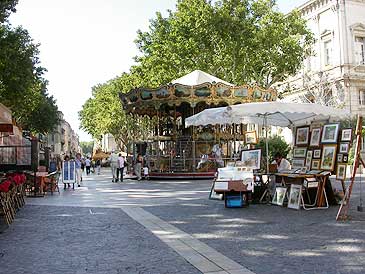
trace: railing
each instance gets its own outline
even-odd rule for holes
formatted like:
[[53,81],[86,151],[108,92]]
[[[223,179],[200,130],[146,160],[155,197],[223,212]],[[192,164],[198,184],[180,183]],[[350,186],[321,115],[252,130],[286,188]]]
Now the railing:
[[[212,141],[170,141],[158,142],[150,143],[150,147],[147,148],[148,152],[146,155],[146,162],[151,172],[161,172],[165,173],[182,172],[191,172],[198,171],[204,172],[209,171],[213,171],[217,168],[225,165],[227,161],[231,161],[234,160],[233,155],[219,158],[212,154],[212,147],[218,142]],[[157,152],[158,146],[160,150]]]

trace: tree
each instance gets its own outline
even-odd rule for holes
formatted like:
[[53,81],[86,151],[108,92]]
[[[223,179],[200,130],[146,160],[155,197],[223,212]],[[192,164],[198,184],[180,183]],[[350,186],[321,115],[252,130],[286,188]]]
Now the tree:
[[303,86],[299,88],[298,86],[288,83],[285,87],[283,91],[280,95],[280,97],[284,97],[287,94],[291,94],[295,91],[297,91],[297,96],[292,100],[301,103],[315,103],[332,107],[343,108],[345,104],[345,97],[344,84],[340,80],[333,78],[326,72],[320,72],[311,74],[304,73],[301,83]]
[[88,154],[92,155],[93,153],[94,142],[93,141],[85,142],[81,141],[80,144],[83,154]]
[[142,80],[156,86],[160,85],[195,69],[204,70],[235,84],[252,83],[257,83],[265,87],[269,87],[297,71],[313,42],[313,36],[307,28],[305,22],[295,10],[287,16],[275,10],[276,1],[268,0],[227,0],[217,1],[213,5],[211,1],[199,0],[180,0],[177,4],[176,12],[169,11],[168,18],[163,18],[161,14],[157,12],[157,18],[151,21],[150,28],[147,32],[139,31],[136,43],[141,53],[136,59],[139,65],[131,70],[139,69]]
[[133,86],[135,79],[129,74],[123,74],[121,77],[111,80],[106,83],[97,85],[92,88],[92,97],[87,100],[79,114],[82,129],[83,129],[93,136],[94,139],[99,140],[103,134],[109,133],[113,135],[120,150],[128,149],[131,142],[147,139],[147,135],[151,132],[150,128],[152,123],[147,117],[136,117],[123,111],[121,103],[119,99],[119,91],[127,90],[129,91]]
[[6,24],[0,24],[0,101],[12,110],[13,116],[22,127],[36,133],[45,133],[51,131],[59,122],[56,103],[53,97],[48,95],[47,90],[47,86],[48,82],[42,77],[45,69],[39,65],[39,45],[34,43],[26,30],[20,27],[14,28]]
[[11,12],[16,12],[15,6],[17,5],[18,1],[19,0],[1,0],[0,3],[0,23],[1,23],[5,22],[8,17],[9,16]]

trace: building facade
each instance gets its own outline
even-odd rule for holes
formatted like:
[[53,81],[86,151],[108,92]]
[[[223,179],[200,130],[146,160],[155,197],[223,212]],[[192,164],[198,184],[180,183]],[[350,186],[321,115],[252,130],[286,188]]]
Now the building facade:
[[314,34],[315,38],[311,56],[307,57],[303,63],[301,71],[295,76],[282,83],[277,86],[278,90],[283,93],[284,101],[316,102],[317,103],[348,108],[353,113],[365,113],[365,0],[311,0],[298,7],[299,12],[307,21],[307,25]]
[[59,113],[60,119],[60,123],[56,127],[54,131],[45,136],[45,144],[50,150],[50,158],[62,158],[67,155],[70,156],[75,156],[77,152],[82,152],[79,143],[79,138],[70,125],[64,118],[62,112]]

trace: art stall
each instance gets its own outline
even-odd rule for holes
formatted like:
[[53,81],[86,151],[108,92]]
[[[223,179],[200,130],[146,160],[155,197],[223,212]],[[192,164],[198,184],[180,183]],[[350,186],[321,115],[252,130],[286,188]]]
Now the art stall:
[[[186,119],[186,125],[197,125],[209,123],[216,124],[222,124],[230,122],[223,118],[229,116],[231,121],[238,123],[256,123],[264,126],[267,132],[270,126],[288,127],[292,129],[294,141],[292,150],[291,169],[277,171],[275,165],[270,164],[268,154],[268,145],[266,141],[266,166],[261,168],[261,150],[254,148],[242,151],[240,160],[235,168],[251,172],[251,179],[266,188],[260,197],[260,201],[269,200],[273,204],[295,209],[303,208],[307,210],[329,208],[329,198],[334,194],[329,180],[330,175],[335,174],[337,180],[341,181],[344,189],[344,183],[347,163],[349,159],[349,151],[352,144],[353,129],[341,127],[339,122],[331,122],[350,118],[350,112],[315,104],[303,104],[276,102],[262,102],[260,103],[250,103],[214,109],[209,109]],[[222,189],[217,189],[215,183],[221,181],[221,176],[218,169],[218,175],[212,187],[212,192],[222,193]],[[231,178],[226,178],[226,193],[231,192],[229,181],[233,181],[234,174]],[[255,190],[254,186],[251,191]]]

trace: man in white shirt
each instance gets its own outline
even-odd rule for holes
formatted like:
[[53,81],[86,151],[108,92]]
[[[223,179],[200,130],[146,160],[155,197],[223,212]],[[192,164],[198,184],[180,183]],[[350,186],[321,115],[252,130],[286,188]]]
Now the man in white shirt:
[[125,160],[123,156],[119,152],[118,163],[116,179],[116,182],[118,182],[119,178],[119,172],[120,174],[120,181],[123,182],[123,176]]
[[116,151],[112,151],[111,155],[110,156],[110,163],[112,175],[112,182],[116,182],[116,173],[118,166],[118,155],[114,152]]
[[[283,158],[281,154],[280,153],[276,153],[274,157],[274,161],[271,163],[277,165],[277,170],[279,173],[288,170],[292,169],[291,168],[290,162],[287,159]],[[274,195],[276,191],[276,185],[277,181],[279,184],[281,181],[281,177],[279,176],[269,176],[271,177],[271,181],[269,185],[270,189],[272,195]]]
[[87,175],[91,174],[90,173],[91,165],[91,161],[88,156],[86,160],[85,159],[86,174]]
[[282,156],[280,153],[276,153],[274,157],[274,161],[271,163],[276,164],[277,164],[277,171],[280,172],[287,170],[290,170],[291,168],[290,162],[284,158]]

